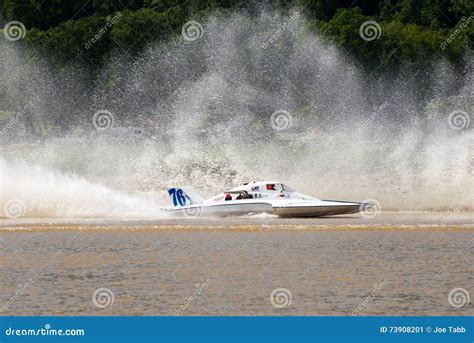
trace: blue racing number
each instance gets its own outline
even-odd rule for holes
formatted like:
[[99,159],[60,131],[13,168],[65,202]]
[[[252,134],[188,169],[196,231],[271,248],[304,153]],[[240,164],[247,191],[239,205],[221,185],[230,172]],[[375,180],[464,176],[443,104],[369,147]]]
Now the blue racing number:
[[168,190],[169,195],[172,197],[174,206],[178,206],[178,204],[183,207],[186,203],[186,198],[183,193],[183,190],[181,189],[172,188]]

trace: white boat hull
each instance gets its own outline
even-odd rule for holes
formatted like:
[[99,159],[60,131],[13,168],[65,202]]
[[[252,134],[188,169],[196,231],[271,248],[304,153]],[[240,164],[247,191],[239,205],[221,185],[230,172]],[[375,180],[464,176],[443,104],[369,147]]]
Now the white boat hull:
[[325,204],[323,200],[320,204],[302,204],[286,205],[280,202],[270,203],[272,202],[244,202],[244,200],[239,203],[234,202],[230,203],[214,204],[210,205],[206,204],[170,209],[169,214],[187,217],[201,217],[217,216],[221,217],[234,216],[239,216],[251,214],[263,213],[274,214],[280,217],[317,217],[346,214],[358,213],[364,209],[365,204],[359,203],[337,203],[329,202]]
[[267,203],[235,203],[231,204],[221,204],[205,205],[199,206],[199,205],[180,208],[170,209],[169,214],[190,217],[197,217],[204,216],[202,217],[217,216],[221,217],[234,216],[238,216],[257,213],[274,213],[273,209],[271,205]]
[[328,206],[306,206],[284,207],[273,207],[274,213],[281,217],[321,217],[326,216],[357,213],[361,211],[360,205],[350,205]]
[[276,181],[264,181],[248,183],[205,200],[191,187],[173,188],[168,189],[168,193],[172,198],[174,207],[167,209],[170,214],[188,217],[213,216],[238,216],[250,214],[263,213],[275,214],[281,217],[318,217],[345,214],[351,214],[366,210],[374,205],[364,203],[318,199],[295,191],[283,184]]

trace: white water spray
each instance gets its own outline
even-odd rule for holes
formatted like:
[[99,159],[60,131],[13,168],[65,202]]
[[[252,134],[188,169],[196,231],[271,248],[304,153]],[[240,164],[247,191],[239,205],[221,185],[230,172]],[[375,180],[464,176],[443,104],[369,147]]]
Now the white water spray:
[[[217,15],[202,23],[203,31],[196,40],[177,39],[172,43],[158,43],[151,46],[137,59],[115,54],[93,83],[74,68],[52,71],[44,61],[36,65],[25,59],[10,45],[1,50],[6,79],[16,84],[19,74],[24,82],[12,88],[19,95],[36,94],[36,99],[4,138],[1,155],[9,161],[18,158],[44,168],[79,175],[85,179],[58,175],[48,183],[48,192],[39,192],[31,182],[31,201],[47,196],[59,204],[63,196],[79,211],[103,200],[114,203],[96,215],[131,213],[137,205],[142,215],[154,206],[109,190],[117,189],[128,194],[145,194],[165,205],[164,189],[174,186],[193,185],[209,196],[244,181],[271,179],[280,180],[303,192],[320,198],[361,201],[370,198],[378,200],[384,210],[422,210],[470,209],[474,208],[473,187],[474,153],[472,118],[474,86],[471,61],[466,61],[466,69],[461,76],[443,61],[428,76],[416,72],[375,78],[337,48],[305,28],[303,15],[284,17],[265,11],[259,16],[251,17],[237,14],[230,16]],[[39,143],[18,134],[35,128],[34,117],[53,123],[64,130],[63,134],[48,133],[48,137]],[[97,130],[92,119],[98,111],[110,113],[113,125],[103,130]],[[3,161],[3,165],[14,166],[9,174],[24,173],[28,165]],[[15,182],[9,189],[9,194],[27,194],[27,187]],[[83,187],[69,187],[71,181],[84,183],[90,181],[93,195],[83,191]],[[283,129],[272,121],[275,112],[287,115]],[[450,123],[454,111],[465,113],[466,121]],[[137,127],[146,133],[137,135],[130,127]],[[115,196],[102,196],[111,191]]]
[[86,217],[90,218],[97,217],[126,218],[150,218],[163,216],[159,206],[149,200],[135,196],[131,196],[104,186],[90,182],[78,176],[45,169],[37,165],[33,165],[18,161],[7,161],[0,158],[1,191],[0,196],[0,206],[2,210],[0,217],[5,218],[34,217]]

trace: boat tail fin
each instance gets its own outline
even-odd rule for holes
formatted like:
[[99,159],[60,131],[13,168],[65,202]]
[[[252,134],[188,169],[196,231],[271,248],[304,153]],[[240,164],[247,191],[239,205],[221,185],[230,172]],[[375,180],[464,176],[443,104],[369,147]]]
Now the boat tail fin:
[[182,207],[200,203],[204,201],[203,197],[192,187],[182,187],[180,188],[172,188],[168,189],[168,193],[172,200],[174,207]]

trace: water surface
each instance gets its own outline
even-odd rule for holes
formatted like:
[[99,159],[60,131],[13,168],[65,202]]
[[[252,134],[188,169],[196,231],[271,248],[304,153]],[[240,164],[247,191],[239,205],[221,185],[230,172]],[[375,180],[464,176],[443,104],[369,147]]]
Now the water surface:
[[[448,302],[448,294],[452,289],[461,287],[473,294],[473,227],[359,227],[332,228],[307,225],[296,228],[273,226],[228,226],[224,230],[210,224],[207,228],[146,226],[64,227],[55,231],[53,223],[47,230],[4,227],[1,231],[2,286],[0,292],[0,304],[5,315],[299,315],[474,315],[472,303],[461,308],[453,308]],[[112,291],[115,301],[105,308],[96,307],[91,299],[98,288],[106,288]],[[276,288],[285,288],[291,295],[291,303],[282,308],[273,307],[269,297]]]

